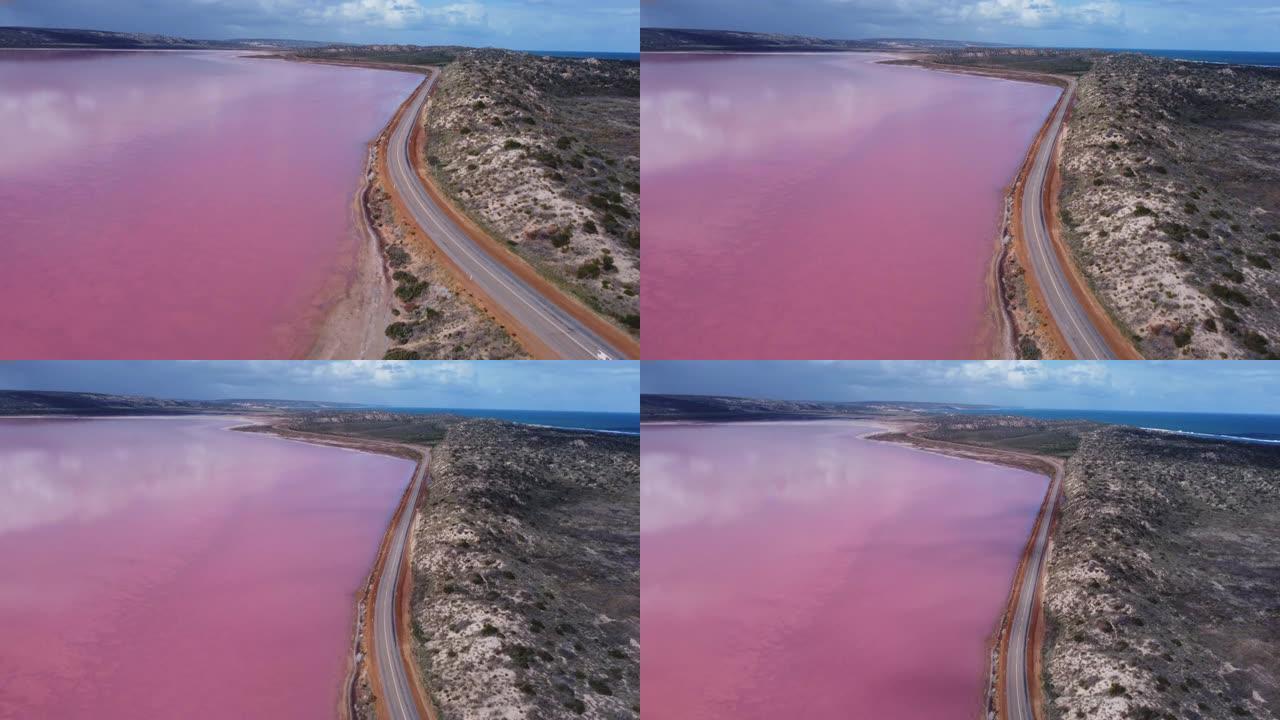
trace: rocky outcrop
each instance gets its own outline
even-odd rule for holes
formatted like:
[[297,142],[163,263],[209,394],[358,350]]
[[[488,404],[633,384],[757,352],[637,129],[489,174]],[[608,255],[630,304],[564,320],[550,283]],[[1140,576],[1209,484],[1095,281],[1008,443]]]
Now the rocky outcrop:
[[444,192],[490,234],[602,314],[634,333],[639,333],[639,62],[556,58],[499,50],[465,51],[444,68],[427,110],[427,166]]
[[1098,297],[1147,358],[1273,357],[1280,352],[1280,69],[1189,63],[1132,54],[1111,54],[1098,58],[1079,81],[1077,99],[1063,139],[1061,217],[1065,238]]
[[1280,448],[1191,438],[1170,434],[1110,427],[1086,434],[1067,465],[1060,513],[1051,542],[1045,599],[1047,629],[1044,653],[1045,681],[1050,718],[1205,718],[1280,718],[1280,512]]
[[639,441],[636,437],[558,430],[484,420],[457,424],[433,451],[426,500],[414,523],[411,553],[413,579],[412,624],[414,654],[441,718],[639,718]]

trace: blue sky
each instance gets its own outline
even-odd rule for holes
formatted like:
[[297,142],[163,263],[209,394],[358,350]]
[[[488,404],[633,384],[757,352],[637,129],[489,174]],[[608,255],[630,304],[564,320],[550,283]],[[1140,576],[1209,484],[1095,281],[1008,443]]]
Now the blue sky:
[[314,361],[16,361],[0,363],[0,389],[81,391],[198,400],[240,398],[321,400],[416,407],[607,411],[634,412],[638,411],[639,362],[553,361],[506,362],[490,361],[407,362],[379,361],[326,362]]
[[449,44],[535,50],[637,51],[639,8],[636,0],[0,0],[0,24],[158,33],[205,39],[272,38],[371,43]]
[[874,361],[818,362],[790,361],[692,362],[645,362],[641,387],[644,393],[727,395],[775,399],[844,401],[885,400],[970,403],[1035,408],[1280,413],[1280,361],[1145,361],[1141,362],[1025,361]]
[[724,29],[800,34],[831,38],[904,37],[984,41],[1010,44],[1123,48],[1280,51],[1280,4],[1275,0],[640,0],[642,26]]

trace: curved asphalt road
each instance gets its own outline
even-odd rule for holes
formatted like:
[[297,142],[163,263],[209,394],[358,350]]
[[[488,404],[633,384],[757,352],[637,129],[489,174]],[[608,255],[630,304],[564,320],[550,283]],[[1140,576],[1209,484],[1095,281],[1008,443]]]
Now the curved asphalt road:
[[1036,530],[1035,542],[1019,589],[1018,602],[1012,621],[1007,652],[1005,660],[1006,694],[1009,720],[1035,720],[1030,690],[1032,684],[1028,656],[1032,649],[1031,620],[1036,608],[1034,604],[1036,591],[1043,568],[1044,554],[1051,522],[1059,493],[1063,469],[1057,466],[1048,493],[1049,500]]
[[421,720],[415,703],[413,690],[400,651],[397,628],[396,595],[409,531],[420,491],[424,482],[431,451],[423,449],[424,456],[415,473],[405,508],[397,519],[393,536],[378,584],[378,590],[375,599],[372,650],[377,667],[380,686],[374,690],[385,702],[392,720]]
[[1033,272],[1040,285],[1053,320],[1061,332],[1074,356],[1079,359],[1112,359],[1116,357],[1102,335],[1092,322],[1072,290],[1052,244],[1043,211],[1043,202],[1047,173],[1067,109],[1075,90],[1075,81],[1071,80],[1057,109],[1050,130],[1042,142],[1022,191],[1022,226],[1027,243]]
[[438,77],[438,72],[434,72],[418,91],[410,106],[393,132],[388,147],[388,164],[391,180],[416,222],[434,243],[475,283],[524,327],[563,359],[621,359],[626,356],[523,281],[474,242],[427,194],[413,168],[411,157],[411,132],[431,89]]

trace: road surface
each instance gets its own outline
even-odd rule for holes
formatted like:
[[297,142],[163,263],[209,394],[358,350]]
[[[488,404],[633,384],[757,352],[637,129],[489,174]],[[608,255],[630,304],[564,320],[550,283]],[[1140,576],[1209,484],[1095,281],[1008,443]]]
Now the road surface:
[[1053,246],[1043,209],[1046,178],[1066,112],[1075,91],[1075,81],[1071,80],[1056,110],[1049,130],[1040,146],[1022,191],[1022,229],[1027,242],[1033,275],[1037,278],[1053,321],[1061,332],[1074,356],[1079,359],[1115,359],[1115,355],[1101,333],[1093,323],[1073,291]]
[[1035,720],[1030,689],[1034,681],[1030,676],[1031,669],[1028,663],[1029,654],[1033,649],[1031,622],[1036,609],[1035,601],[1036,591],[1041,576],[1049,529],[1060,490],[1063,468],[1058,463],[1048,492],[1048,502],[1036,528],[1035,540],[1019,590],[1017,605],[1011,622],[1008,647],[1005,658],[1005,683],[1008,713],[1008,720]]
[[520,278],[471,239],[427,193],[414,169],[411,143],[412,131],[431,88],[438,78],[438,72],[433,72],[420,88],[392,134],[388,146],[388,168],[391,181],[418,225],[435,244],[484,292],[512,316],[525,329],[563,359],[623,359],[625,355]]
[[372,651],[377,668],[380,685],[374,692],[384,700],[391,720],[421,720],[414,697],[414,693],[401,654],[398,640],[396,595],[409,532],[419,493],[424,482],[431,451],[423,449],[424,456],[416,471],[405,507],[397,519],[378,585],[373,615]]

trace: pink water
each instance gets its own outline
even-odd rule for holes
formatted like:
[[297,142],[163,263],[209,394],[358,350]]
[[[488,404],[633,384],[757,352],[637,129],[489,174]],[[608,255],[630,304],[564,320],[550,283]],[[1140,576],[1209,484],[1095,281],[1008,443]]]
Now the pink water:
[[381,536],[413,471],[410,461],[224,431],[231,421],[207,419],[0,420],[0,718],[123,720],[127,718],[294,718],[305,720],[335,716],[354,617],[354,598],[372,565]]
[[642,700],[646,717],[712,720],[893,718],[897,720],[970,720],[980,714],[987,665],[986,644],[1003,610],[1016,564],[1047,486],[1047,479],[1025,472],[860,440],[857,436],[871,429],[845,423],[784,423],[693,427],[646,427],[642,439]]
[[0,358],[266,358],[303,356],[312,348],[322,319],[346,285],[358,247],[352,228],[353,205],[367,146],[422,77],[413,74],[248,59],[221,52],[0,51],[0,234],[4,235],[0,278]]
[[996,249],[1003,193],[1059,94],[1054,87],[876,64],[877,54],[833,55],[646,55],[642,61],[642,205],[646,358],[960,358],[989,356],[986,274]]

